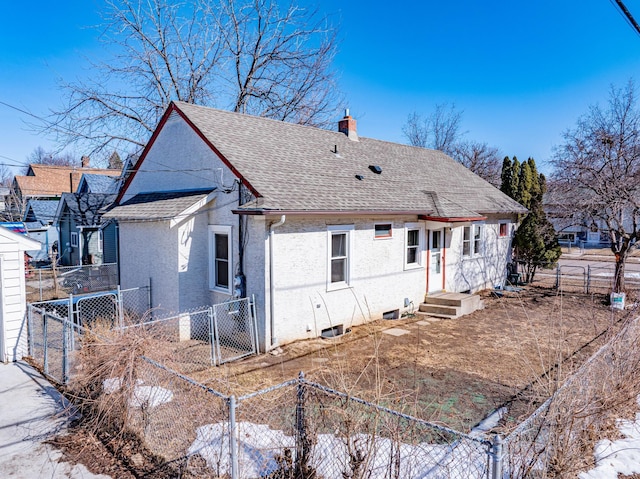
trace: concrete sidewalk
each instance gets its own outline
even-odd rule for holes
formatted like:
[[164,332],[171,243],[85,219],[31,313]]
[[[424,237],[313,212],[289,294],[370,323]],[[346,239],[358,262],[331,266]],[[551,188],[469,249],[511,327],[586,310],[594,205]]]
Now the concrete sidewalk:
[[86,479],[109,479],[110,476],[92,474],[81,464],[74,465],[58,461],[62,456],[62,452],[43,442],[50,438],[65,432],[69,417],[66,411],[67,403],[57,390],[34,369],[25,362],[19,362],[7,364],[0,363],[0,469],[2,477],[29,479],[46,478],[59,479],[63,478]]

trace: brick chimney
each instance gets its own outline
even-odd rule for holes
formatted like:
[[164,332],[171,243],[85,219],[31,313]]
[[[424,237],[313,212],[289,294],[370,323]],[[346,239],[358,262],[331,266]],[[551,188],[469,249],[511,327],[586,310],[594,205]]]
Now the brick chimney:
[[90,157],[88,156],[82,156],[81,159],[81,167],[84,168],[89,168],[90,166]]
[[345,134],[350,139],[354,141],[358,141],[358,138],[356,124],[356,120],[349,115],[349,109],[346,109],[344,118],[338,122],[338,131]]

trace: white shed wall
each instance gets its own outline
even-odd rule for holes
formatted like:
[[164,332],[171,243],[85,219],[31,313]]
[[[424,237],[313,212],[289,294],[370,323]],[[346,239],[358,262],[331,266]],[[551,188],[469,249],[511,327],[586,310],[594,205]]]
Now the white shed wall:
[[0,235],[0,269],[2,276],[0,280],[0,312],[2,316],[1,325],[3,329],[4,351],[0,351],[0,361],[15,361],[28,354],[27,335],[27,328],[25,319],[26,309],[24,250],[17,242]]

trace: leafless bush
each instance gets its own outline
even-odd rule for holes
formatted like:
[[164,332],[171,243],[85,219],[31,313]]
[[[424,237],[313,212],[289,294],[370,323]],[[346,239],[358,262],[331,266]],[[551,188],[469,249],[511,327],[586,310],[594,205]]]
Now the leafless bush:
[[[636,410],[636,399],[640,393],[640,318],[625,320],[621,330],[616,334],[574,373],[566,378],[556,378],[557,384],[562,384],[530,419],[516,428],[507,438],[509,470],[513,477],[574,477],[580,472],[593,466],[593,449],[596,441],[604,437],[609,437],[614,429],[616,419],[628,416]],[[548,389],[548,383],[537,392],[544,394]]]

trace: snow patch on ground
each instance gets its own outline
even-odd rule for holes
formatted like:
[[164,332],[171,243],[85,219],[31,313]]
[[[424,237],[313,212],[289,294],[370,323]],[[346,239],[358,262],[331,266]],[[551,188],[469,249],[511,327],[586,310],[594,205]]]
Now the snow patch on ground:
[[[329,479],[342,479],[351,472],[349,451],[363,450],[363,467],[367,472],[366,477],[373,479],[385,478],[396,471],[404,478],[419,478],[433,473],[435,477],[460,478],[479,477],[486,466],[486,454],[482,445],[467,441],[450,444],[432,444],[422,443],[414,445],[395,442],[387,438],[358,434],[348,438],[329,434],[318,434],[312,449],[310,463],[320,476]],[[295,438],[265,425],[239,421],[237,425],[238,451],[238,466],[240,477],[265,477],[278,469],[277,457],[295,456]],[[200,454],[214,472],[219,475],[231,474],[229,435],[229,425],[224,423],[204,425],[196,430],[197,437],[189,449],[189,455]]]
[[[635,421],[627,420],[618,420],[618,427],[620,432],[624,437],[620,439],[613,441],[607,439],[599,441],[596,445],[594,454],[596,462],[596,467],[588,472],[580,473],[579,479],[617,479],[619,474],[627,475],[631,475],[640,473],[640,413],[636,413],[636,417]],[[640,406],[640,397],[637,402]]]
[[[138,379],[135,387],[129,402],[130,406],[135,408],[148,407],[155,407],[159,405],[173,400],[173,392],[165,388],[157,386],[144,386],[143,381]],[[103,391],[107,394],[111,394],[119,391],[122,386],[122,378],[108,378],[103,381]]]

